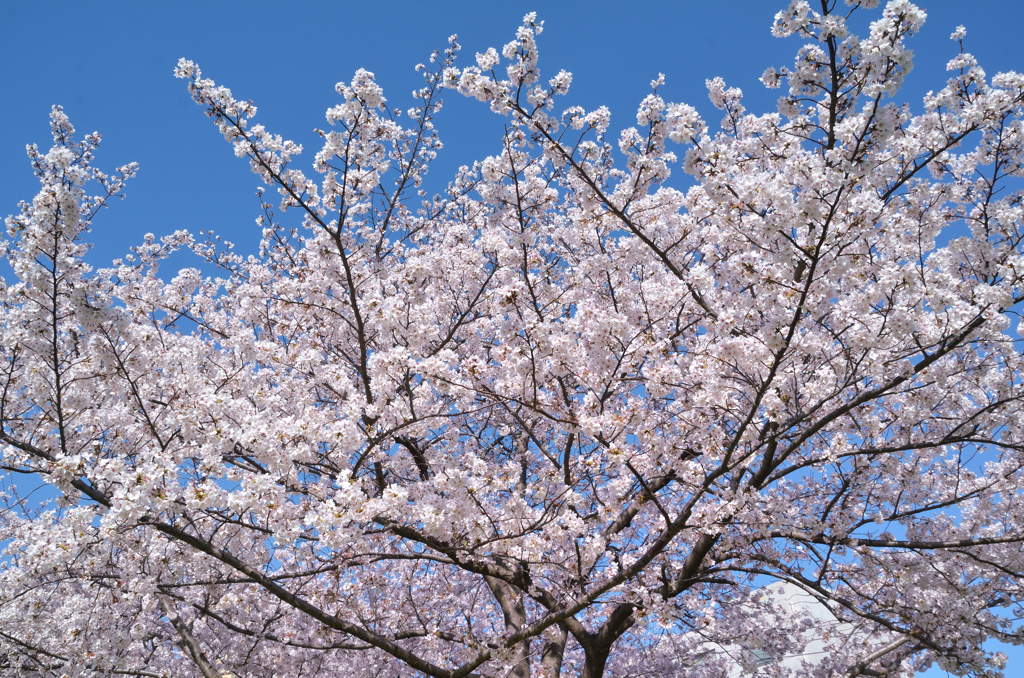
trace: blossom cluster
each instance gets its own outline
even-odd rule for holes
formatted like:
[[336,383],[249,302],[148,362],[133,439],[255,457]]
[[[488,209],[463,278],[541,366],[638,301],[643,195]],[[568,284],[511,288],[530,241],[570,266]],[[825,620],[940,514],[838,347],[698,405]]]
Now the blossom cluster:
[[[608,108],[555,107],[570,92],[572,73],[542,78],[538,53],[544,23],[529,13],[511,41],[457,68],[458,40],[432,55],[409,110],[394,109],[369,70],[339,84],[310,176],[292,166],[302,147],[252,122],[257,109],[182,60],[175,71],[239,156],[280,200],[262,197],[260,254],[243,258],[212,233],[151,236],[108,268],[94,270],[84,262],[91,222],[136,171],[130,164],[107,176],[92,167],[98,134],[78,142],[63,110],[52,110],[53,149],[28,148],[41,191],[9,219],[0,251],[15,276],[0,283],[0,464],[46,483],[60,499],[40,507],[14,489],[0,493],[0,671],[28,675],[258,676],[313,675],[547,676],[909,675],[932,664],[961,675],[998,676],[1005,659],[985,644],[992,639],[1021,643],[1021,627],[1006,611],[1024,604],[1024,362],[1011,327],[1024,297],[1024,75],[985,75],[957,28],[948,81],[927,96],[919,113],[893,100],[914,61],[907,41],[922,28],[926,13],[906,0],[889,1],[861,39],[849,29],[848,14],[880,4],[863,0],[840,8],[794,0],[774,18],[773,33],[805,40],[792,66],[764,70],[762,82],[783,92],[775,112],[749,113],[741,90],[711,78],[706,95],[723,117],[715,128],[690,104],[666,101],[660,74],[624,129],[614,129]],[[446,91],[483,101],[508,124],[483,160],[461,169],[442,195],[427,197],[423,178],[441,146],[433,124]],[[158,266],[179,249],[194,253],[205,265],[163,279]],[[814,599],[815,615],[788,608],[779,589]],[[671,181],[677,163],[691,178],[685,191]]]

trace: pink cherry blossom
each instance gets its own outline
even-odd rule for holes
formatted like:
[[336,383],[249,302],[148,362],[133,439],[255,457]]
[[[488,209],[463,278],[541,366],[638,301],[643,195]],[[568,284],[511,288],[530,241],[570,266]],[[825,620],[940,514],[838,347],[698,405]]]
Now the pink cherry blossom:
[[[774,19],[773,34],[803,40],[793,64],[765,69],[762,82],[783,92],[776,112],[750,113],[740,90],[717,78],[706,83],[721,124],[705,122],[692,105],[664,100],[660,75],[612,144],[610,111],[554,103],[570,93],[571,73],[541,78],[538,46],[544,23],[528,14],[511,41],[457,68],[458,40],[432,56],[410,109],[399,115],[368,70],[340,84],[309,174],[293,166],[303,148],[253,122],[257,109],[182,59],[174,73],[263,184],[260,253],[244,258],[213,234],[148,235],[129,255],[98,271],[83,262],[93,221],[136,171],[131,164],[106,175],[93,167],[98,134],[78,140],[65,113],[52,109],[53,149],[28,151],[41,190],[8,219],[0,250],[14,276],[0,284],[0,452],[5,473],[0,520],[0,667],[5,675],[50,676],[672,676],[909,676],[934,664],[955,675],[1000,676],[1006,660],[986,642],[1024,643],[1024,370],[1016,321],[1023,298],[1024,75],[985,75],[957,27],[948,81],[928,95],[918,115],[894,98],[914,62],[907,41],[924,26],[925,12],[906,0],[889,1],[859,38],[847,18],[878,2],[810,3],[795,0]],[[446,89],[486,103],[507,125],[488,157],[460,171],[443,195],[426,197],[422,181],[441,144],[433,125]],[[192,251],[215,276],[190,267],[162,279],[158,267],[178,249]],[[42,505],[17,485],[28,476],[59,497]],[[667,183],[677,164],[692,177],[685,191]]]

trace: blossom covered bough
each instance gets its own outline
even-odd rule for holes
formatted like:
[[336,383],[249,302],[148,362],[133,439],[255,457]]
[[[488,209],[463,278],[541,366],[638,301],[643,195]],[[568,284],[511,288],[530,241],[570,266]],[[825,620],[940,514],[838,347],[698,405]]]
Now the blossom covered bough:
[[[176,71],[228,141],[281,200],[264,196],[260,253],[249,257],[184,232],[146,241],[111,268],[93,271],[83,260],[90,221],[135,171],[131,165],[106,176],[90,166],[98,135],[77,142],[62,110],[53,109],[53,150],[29,152],[42,190],[8,221],[3,254],[15,277],[0,285],[0,441],[7,480],[0,529],[0,667],[5,675],[267,676],[540,676],[909,675],[934,663],[957,675],[998,676],[1005,658],[982,647],[990,639],[1019,645],[1024,563],[1024,367],[1013,318],[1024,295],[1022,199],[1024,76],[1011,72],[988,78],[960,42],[945,86],[927,96],[919,113],[892,101],[912,63],[906,40],[923,25],[925,13],[905,0],[890,1],[860,39],[845,28],[850,12],[879,4],[794,1],[776,17],[773,33],[805,41],[791,67],[765,70],[763,84],[782,88],[777,113],[749,114],[737,89],[709,80],[710,97],[725,117],[713,132],[691,106],[665,102],[655,81],[632,126],[610,139],[608,110],[556,109],[572,75],[540,79],[536,40],[543,26],[529,14],[511,42],[457,69],[457,41],[432,59],[413,109],[393,110],[368,71],[341,85],[311,178],[290,163],[301,148],[250,122],[256,110],[182,60]],[[507,121],[495,154],[460,172],[445,194],[426,199],[421,180],[440,145],[431,125],[446,87],[482,101]],[[781,612],[769,583],[797,587],[829,610],[815,618]],[[159,262],[184,247],[221,271],[216,279],[186,268],[167,283],[156,276]],[[26,477],[47,482],[60,499],[40,507],[9,481]],[[686,192],[665,183],[675,162],[694,178]],[[278,211],[301,213],[302,225],[282,226]],[[811,629],[828,615],[846,632]],[[819,654],[799,659],[812,636]]]

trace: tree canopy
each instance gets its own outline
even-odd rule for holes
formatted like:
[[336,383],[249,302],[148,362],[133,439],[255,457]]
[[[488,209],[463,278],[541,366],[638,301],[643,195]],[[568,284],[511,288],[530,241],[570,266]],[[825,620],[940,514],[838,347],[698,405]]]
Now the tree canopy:
[[[61,499],[41,507],[9,483],[0,515],[0,668],[11,675],[270,676],[556,676],[909,675],[934,663],[958,675],[999,676],[1005,658],[982,647],[990,639],[1020,645],[1024,563],[1024,373],[1015,320],[1024,297],[1022,194],[1024,74],[985,75],[956,30],[948,83],[928,95],[919,114],[894,99],[913,62],[906,40],[924,24],[925,13],[906,0],[889,1],[860,38],[846,28],[849,15],[880,4],[794,1],[774,19],[773,34],[804,40],[791,67],[766,69],[761,82],[782,91],[776,112],[748,113],[739,90],[709,79],[707,93],[724,118],[713,130],[692,106],[664,101],[655,79],[631,126],[612,139],[609,110],[558,106],[571,87],[571,73],[540,78],[537,42],[544,24],[528,14],[510,42],[457,67],[458,40],[432,55],[411,109],[391,108],[370,71],[341,84],[309,176],[293,165],[301,147],[251,122],[257,109],[182,60],[175,73],[263,184],[260,252],[241,257],[226,243],[182,231],[146,240],[112,267],[95,270],[83,261],[92,220],[136,171],[130,164],[106,175],[92,165],[99,135],[77,139],[65,113],[53,108],[53,148],[28,152],[42,189],[8,224],[2,253],[14,276],[0,285],[0,442],[7,475],[41,478]],[[507,122],[496,153],[460,171],[443,195],[427,196],[422,180],[441,143],[432,127],[446,89],[478,100]],[[198,254],[217,275],[191,268],[161,280],[159,264],[181,248]],[[772,581],[816,600],[814,615],[785,607]],[[666,182],[677,164],[692,178],[686,191]],[[796,663],[813,639],[820,655]]]

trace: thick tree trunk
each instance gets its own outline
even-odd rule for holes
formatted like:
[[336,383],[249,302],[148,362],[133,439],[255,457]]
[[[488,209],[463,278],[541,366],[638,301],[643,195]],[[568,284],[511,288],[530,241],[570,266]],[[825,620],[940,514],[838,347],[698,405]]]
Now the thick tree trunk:
[[610,646],[600,646],[592,645],[589,647],[585,648],[585,661],[581,678],[602,678],[604,674],[606,664],[610,651]]
[[564,650],[567,638],[567,629],[561,625],[555,626],[556,637],[547,641],[543,650],[541,658],[541,664],[543,671],[543,675],[549,678],[559,678],[564,654]]
[[[526,613],[521,594],[516,588],[504,581],[491,577],[484,578],[503,612],[506,630],[510,635],[519,631],[526,623]],[[514,665],[509,675],[515,678],[530,678],[530,644],[528,640],[519,644],[513,656]]]
[[604,674],[606,665],[612,646],[635,622],[633,615],[634,608],[632,604],[627,603],[616,606],[597,634],[590,635],[586,642],[582,643],[585,654],[585,660],[582,678],[602,678]]

